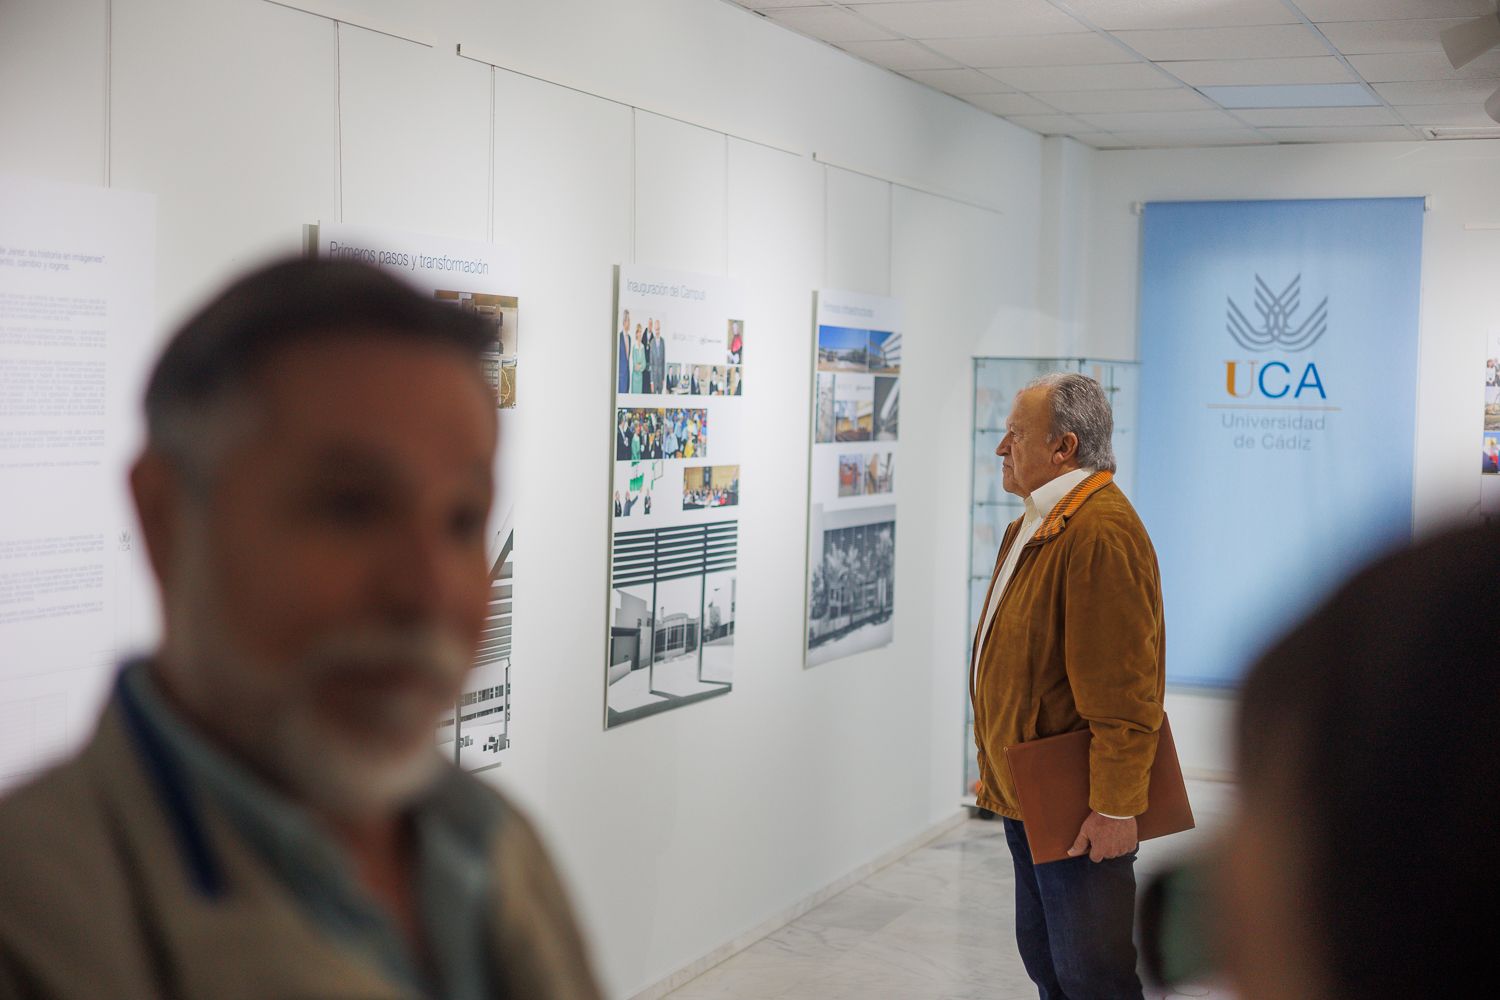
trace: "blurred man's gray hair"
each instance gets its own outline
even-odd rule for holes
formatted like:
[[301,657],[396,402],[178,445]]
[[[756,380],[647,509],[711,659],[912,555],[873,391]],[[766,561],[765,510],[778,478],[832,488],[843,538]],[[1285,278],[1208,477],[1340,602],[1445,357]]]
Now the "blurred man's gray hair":
[[1051,431],[1047,440],[1054,440],[1072,432],[1078,440],[1077,461],[1080,467],[1102,471],[1115,472],[1116,464],[1112,446],[1113,419],[1109,398],[1099,382],[1083,374],[1060,372],[1040,376],[1027,383],[1025,390],[1040,388],[1048,390],[1051,418]]

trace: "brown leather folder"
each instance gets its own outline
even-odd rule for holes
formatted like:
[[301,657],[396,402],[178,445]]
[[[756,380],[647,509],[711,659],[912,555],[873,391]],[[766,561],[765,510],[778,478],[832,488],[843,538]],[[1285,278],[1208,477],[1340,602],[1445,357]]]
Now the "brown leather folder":
[[[1065,859],[1090,811],[1090,730],[1086,729],[1006,747],[1005,754],[1014,781],[1030,850],[1036,865]],[[1195,825],[1169,724],[1164,716],[1149,780],[1147,810],[1137,817],[1138,838],[1142,841],[1192,829]]]

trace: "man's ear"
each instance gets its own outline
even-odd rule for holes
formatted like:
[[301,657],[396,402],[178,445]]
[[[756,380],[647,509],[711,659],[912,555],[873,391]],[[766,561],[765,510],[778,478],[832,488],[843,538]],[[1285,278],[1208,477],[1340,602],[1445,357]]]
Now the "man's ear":
[[175,559],[174,543],[180,512],[185,501],[183,479],[178,469],[161,453],[148,447],[137,458],[130,471],[129,484],[145,539],[149,561],[159,586],[165,591],[169,584],[169,575]]
[[1072,432],[1066,432],[1058,438],[1053,457],[1061,464],[1065,464],[1076,459],[1078,451],[1078,436]]

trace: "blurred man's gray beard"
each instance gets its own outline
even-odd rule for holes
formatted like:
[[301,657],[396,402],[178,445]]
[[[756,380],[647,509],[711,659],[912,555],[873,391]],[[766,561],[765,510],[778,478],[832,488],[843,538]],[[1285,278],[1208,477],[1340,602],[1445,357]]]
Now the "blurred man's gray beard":
[[[457,691],[470,662],[461,643],[446,630],[430,627],[361,626],[326,635],[297,663],[269,665],[242,650],[219,623],[220,594],[201,528],[184,528],[172,612],[173,631],[164,650],[183,701],[250,767],[309,808],[352,822],[388,815],[420,797],[440,774],[444,762],[436,747],[437,714],[430,693]],[[319,683],[341,675],[351,677],[396,668],[416,674],[418,690],[388,695],[367,705],[372,714],[361,721],[372,733],[359,736],[321,718],[314,702]]]

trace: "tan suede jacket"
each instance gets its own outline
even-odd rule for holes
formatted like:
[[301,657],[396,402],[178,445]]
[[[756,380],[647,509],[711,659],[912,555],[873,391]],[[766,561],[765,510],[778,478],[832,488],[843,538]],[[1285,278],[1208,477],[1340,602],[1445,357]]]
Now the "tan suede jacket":
[[[417,996],[318,927],[220,813],[204,803],[201,831],[223,875],[225,889],[211,899],[194,883],[173,812],[127,729],[117,700],[106,710],[92,742],[77,756],[0,800],[0,999],[13,1000],[418,1000]],[[554,869],[528,821],[510,810],[489,845],[496,895],[489,930],[502,996],[515,1000],[598,1000],[600,994],[581,938]]]
[[[1148,778],[1163,717],[1164,671],[1164,624],[1159,571],[1154,550],[1141,521],[1108,472],[1093,473],[1059,501],[1024,548],[986,636],[976,636],[971,659],[970,684],[981,778],[978,805],[1001,815],[1023,820],[1003,751],[1006,746],[1089,727],[1092,732],[1090,808],[1112,816],[1137,816],[1146,810]],[[996,564],[996,574],[1021,527],[1019,518],[1006,531]]]

